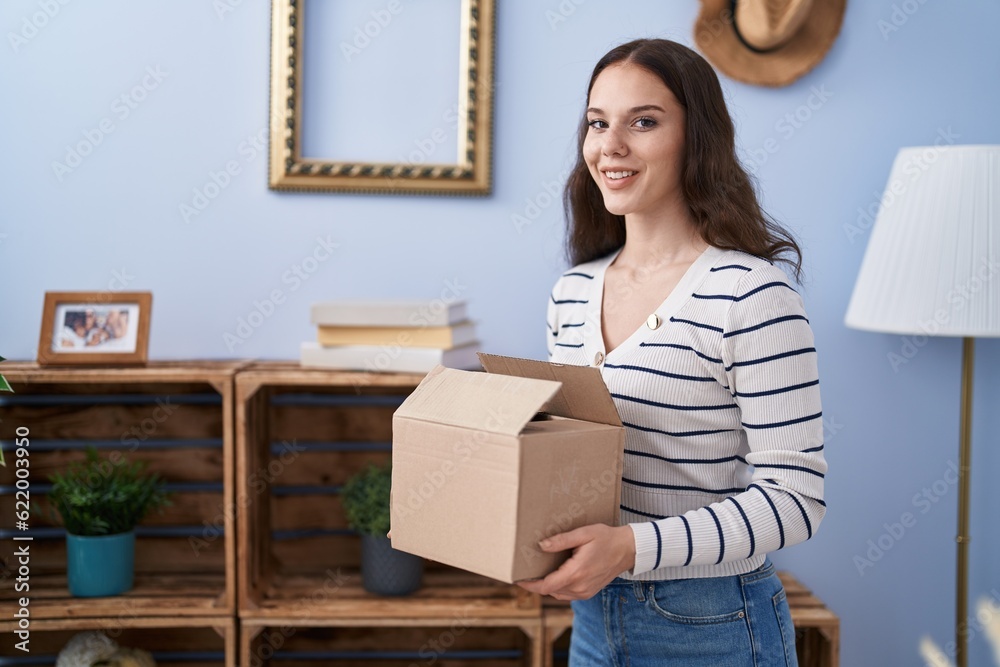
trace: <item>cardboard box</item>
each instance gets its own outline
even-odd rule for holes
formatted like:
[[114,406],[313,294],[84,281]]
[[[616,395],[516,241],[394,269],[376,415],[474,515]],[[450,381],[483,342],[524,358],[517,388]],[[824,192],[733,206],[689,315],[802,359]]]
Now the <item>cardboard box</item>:
[[536,546],[541,538],[596,523],[618,526],[624,428],[598,368],[558,364],[479,353],[485,373],[436,366],[393,414],[391,529],[394,548],[509,583],[547,575],[568,558],[572,552],[545,553]]

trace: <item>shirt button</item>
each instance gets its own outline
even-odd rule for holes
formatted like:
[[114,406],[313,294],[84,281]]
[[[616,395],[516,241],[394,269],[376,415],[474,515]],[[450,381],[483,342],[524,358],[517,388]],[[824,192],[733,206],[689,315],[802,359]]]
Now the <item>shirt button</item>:
[[595,354],[594,363],[595,366],[600,366],[604,360],[604,356],[603,352],[599,351]]
[[657,329],[660,325],[662,321],[660,317],[654,313],[650,315],[647,319],[646,323],[648,328],[653,330]]

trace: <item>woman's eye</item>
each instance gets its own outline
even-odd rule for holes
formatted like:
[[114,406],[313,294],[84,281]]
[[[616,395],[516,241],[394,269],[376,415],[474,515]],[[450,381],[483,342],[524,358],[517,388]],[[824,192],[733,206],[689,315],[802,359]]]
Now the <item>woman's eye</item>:
[[647,129],[652,127],[656,125],[656,121],[654,119],[647,117],[644,117],[637,119],[636,124],[638,124],[640,128]]
[[596,129],[605,129],[608,124],[601,120],[591,120],[588,124],[591,128]]

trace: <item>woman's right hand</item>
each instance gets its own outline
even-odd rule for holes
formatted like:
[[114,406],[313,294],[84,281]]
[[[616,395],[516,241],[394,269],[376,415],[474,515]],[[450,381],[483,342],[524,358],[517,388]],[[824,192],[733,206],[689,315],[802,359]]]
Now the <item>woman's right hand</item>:
[[391,539],[391,529],[388,533],[387,531],[386,537]]

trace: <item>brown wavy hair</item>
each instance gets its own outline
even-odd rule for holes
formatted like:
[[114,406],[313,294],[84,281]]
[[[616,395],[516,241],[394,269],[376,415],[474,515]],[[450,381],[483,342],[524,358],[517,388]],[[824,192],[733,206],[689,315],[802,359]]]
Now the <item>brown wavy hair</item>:
[[[761,209],[750,176],[737,159],[735,147],[735,132],[716,73],[700,55],[683,45],[665,39],[638,39],[613,48],[595,65],[587,91],[588,107],[591,90],[599,74],[611,64],[633,63],[659,77],[686,110],[685,146],[682,173],[682,191],[699,233],[706,242],[718,248],[740,250],[769,260],[785,262],[793,268],[796,281],[801,282],[801,251],[793,236]],[[583,145],[589,128],[585,113],[578,132],[578,158],[566,184],[563,196],[568,228],[566,247],[569,261],[574,265],[602,257],[622,246],[626,237],[624,216],[611,214],[605,207],[601,191],[591,175],[583,155]]]

